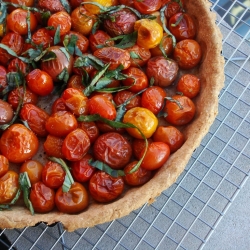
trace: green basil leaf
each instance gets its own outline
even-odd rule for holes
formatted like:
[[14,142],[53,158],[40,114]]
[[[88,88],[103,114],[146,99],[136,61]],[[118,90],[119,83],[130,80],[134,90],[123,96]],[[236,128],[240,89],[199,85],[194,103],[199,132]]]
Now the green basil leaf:
[[66,0],[60,0],[61,3],[64,8],[67,12],[68,13],[72,12],[71,11],[71,9],[68,1]]
[[57,26],[56,31],[54,37],[54,45],[58,45],[56,44],[60,43],[60,26]]
[[101,92],[110,93],[114,93],[125,90],[129,89],[131,86],[119,86],[121,87],[106,88],[101,88],[100,90],[96,90],[94,91]]
[[7,3],[1,1],[0,10],[1,13],[0,18],[0,24],[5,24],[7,15]]
[[113,41],[120,40],[122,40],[119,43],[114,45],[114,47],[120,48],[122,49],[129,48],[135,45],[137,40],[137,31],[135,31],[129,34],[123,35],[122,35],[109,39],[110,40],[115,40]]
[[73,36],[68,37],[70,36],[65,36],[63,43],[65,48],[66,48],[69,53],[69,54],[73,55],[75,52],[76,45],[78,38],[76,35],[71,35]]
[[67,50],[63,47],[60,48],[60,49],[65,55],[68,61],[70,61],[70,55]]
[[46,51],[48,50],[44,51],[36,58],[33,60],[37,61],[41,59],[43,62],[53,60],[57,58],[56,54],[52,51]]
[[27,37],[27,41],[30,42],[31,42],[31,36],[30,21],[30,12],[28,9],[27,14],[27,15],[26,19],[28,32]]
[[62,72],[57,76],[57,79],[64,82],[65,83],[67,83],[69,78],[69,74],[66,68],[64,68]]
[[142,59],[139,54],[133,51],[130,52],[130,57],[133,59],[138,59],[142,60]]

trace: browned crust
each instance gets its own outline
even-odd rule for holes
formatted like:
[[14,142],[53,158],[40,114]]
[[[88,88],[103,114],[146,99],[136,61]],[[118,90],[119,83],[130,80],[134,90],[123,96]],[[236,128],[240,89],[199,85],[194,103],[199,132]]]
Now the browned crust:
[[224,83],[224,60],[221,55],[222,45],[222,37],[218,28],[215,24],[215,14],[210,12],[210,3],[206,0],[185,0],[186,4],[187,12],[192,14],[197,19],[199,30],[197,39],[202,45],[205,55],[202,63],[200,67],[199,75],[202,83],[202,90],[200,95],[197,100],[197,114],[195,120],[188,127],[185,132],[187,139],[182,148],[173,154],[168,161],[157,173],[152,180],[140,187],[131,189],[120,199],[110,204],[93,204],[85,211],[76,215],[70,215],[57,212],[53,212],[46,214],[37,214],[32,216],[26,208],[22,207],[13,207],[13,210],[9,211],[0,212],[0,228],[21,228],[27,226],[32,226],[39,222],[44,222],[50,224],[60,221],[64,226],[66,230],[71,231],[78,229],[78,228],[91,227],[98,224],[113,220],[126,215],[148,202],[150,203],[165,190],[176,181],[178,177],[183,171],[189,160],[194,150],[199,146],[202,139],[207,133],[217,114],[218,110],[218,95]]

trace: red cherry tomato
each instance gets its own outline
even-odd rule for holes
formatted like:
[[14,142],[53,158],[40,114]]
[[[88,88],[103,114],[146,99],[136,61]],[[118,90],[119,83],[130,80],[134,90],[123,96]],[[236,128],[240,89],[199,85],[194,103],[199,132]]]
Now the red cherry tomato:
[[80,183],[74,182],[68,192],[64,192],[62,191],[62,187],[58,189],[56,193],[55,202],[57,209],[61,212],[71,214],[78,213],[82,211],[87,207],[89,203],[89,199],[88,194],[85,188]]
[[[169,34],[165,33],[164,32],[163,37],[161,43],[161,45],[164,51],[167,56],[171,55],[171,54],[173,50],[173,40]],[[160,48],[160,45],[158,45],[154,48],[150,49],[150,50],[152,57],[159,56],[163,56],[163,54]]]
[[45,49],[52,45],[53,45],[53,37],[51,36],[49,31],[45,28],[41,28],[37,30],[32,34],[32,42],[37,45],[41,45],[41,44],[43,45],[43,49]]
[[114,200],[119,197],[122,193],[124,188],[124,182],[122,178],[120,177],[113,177],[104,172],[100,171],[97,171],[91,178],[89,184],[89,191],[91,195],[96,201],[106,203],[104,202],[109,202]]
[[64,139],[56,136],[50,135],[48,135],[43,145],[44,146],[44,150],[48,156],[51,156],[59,158],[64,158],[64,156],[62,152],[62,148],[63,142]]
[[8,172],[9,168],[9,162],[8,160],[5,156],[1,155],[0,156],[0,178]]
[[96,51],[98,49],[98,45],[108,46],[112,46],[114,45],[114,41],[108,39],[112,38],[105,32],[101,30],[97,30],[94,34],[90,34],[89,39],[90,47],[92,52]]
[[37,137],[36,136],[31,130],[27,129],[24,125],[20,124],[14,124],[4,131],[1,137],[0,142],[0,150],[3,155],[11,162],[17,163],[21,163],[31,158],[37,153],[38,149],[39,142]]
[[68,111],[68,110],[65,103],[64,99],[60,97],[61,98],[57,98],[53,103],[52,108],[52,114],[57,112],[60,111]]
[[144,48],[138,45],[135,45],[131,47],[127,49],[125,49],[129,52],[130,56],[131,66],[136,67],[140,67],[145,65],[150,58],[151,56],[150,50],[146,48]]
[[42,182],[47,186],[53,189],[56,189],[62,186],[63,183],[65,178],[65,172],[61,166],[60,164],[50,161],[48,161],[42,170]]
[[29,65],[21,60],[22,59],[16,58],[15,58],[11,60],[8,65],[8,72],[17,72],[21,71],[24,75],[27,75],[29,73],[30,69],[29,70]]
[[39,161],[35,160],[28,160],[23,163],[20,168],[20,173],[27,172],[29,179],[31,183],[32,184],[33,184],[42,180],[42,172],[43,166]]
[[[143,139],[134,139],[132,143],[132,147],[133,155],[134,155],[136,159],[140,160],[141,158],[141,152],[145,150],[146,146],[145,140]],[[147,138],[148,145],[150,145],[151,144],[153,140],[150,137],[148,140]]]
[[54,209],[55,203],[55,193],[53,189],[48,187],[44,184],[41,182],[35,182],[31,187],[30,193],[30,197],[29,197],[35,212],[40,213],[45,213],[49,212]]
[[7,84],[7,80],[6,75],[7,77],[7,72],[6,68],[0,65],[0,92],[4,90],[6,88]]
[[139,1],[135,0],[134,3],[134,8],[138,10],[140,13],[145,14],[149,14],[160,9],[161,7],[161,0],[147,0]]
[[92,167],[89,163],[90,159],[92,159],[92,157],[90,154],[86,154],[80,161],[77,161],[71,162],[71,172],[74,179],[78,182],[85,182],[89,180],[91,180],[90,179],[96,170],[96,168]]
[[0,124],[8,124],[13,118],[14,114],[13,110],[11,106],[8,102],[4,101],[1,98],[0,100]]
[[89,138],[91,143],[94,143],[97,138],[98,138],[99,134],[99,130],[95,122],[78,122],[78,127],[83,130],[85,131]]
[[[43,0],[38,0],[38,6],[42,9],[48,10],[53,13],[60,11],[61,11],[65,10],[60,0],[49,0],[51,1]],[[69,3],[67,2],[69,1],[65,0],[65,3]]]
[[184,12],[183,11],[183,1],[181,1],[182,3],[182,7],[179,2],[173,2],[170,0],[168,0],[168,2],[166,8],[164,12],[164,14],[167,20],[174,15],[178,13]]
[[111,167],[111,168],[118,169],[122,169],[130,160],[132,153],[132,149],[130,143],[123,136],[118,133],[114,132],[109,132],[111,133],[105,133],[98,137],[94,144],[93,152],[96,159],[105,163]]
[[46,130],[45,126],[46,122],[49,117],[49,115],[47,112],[40,108],[32,104],[24,104],[20,112],[20,118],[28,123],[29,128],[37,135],[43,137],[47,135],[48,133]]
[[74,88],[80,90],[82,93],[83,91],[85,88],[85,86],[83,84],[83,77],[79,75],[76,74],[72,75],[69,79],[67,84],[67,88]]

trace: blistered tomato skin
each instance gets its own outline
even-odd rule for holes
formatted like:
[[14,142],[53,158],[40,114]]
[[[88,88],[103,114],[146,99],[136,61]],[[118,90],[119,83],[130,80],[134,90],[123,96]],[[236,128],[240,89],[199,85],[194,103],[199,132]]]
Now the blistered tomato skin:
[[78,127],[85,131],[87,134],[90,140],[90,143],[94,143],[97,138],[98,138],[99,134],[99,130],[95,122],[78,122]]
[[1,155],[0,156],[0,178],[8,172],[9,168],[9,162],[8,160],[5,156]]
[[149,0],[137,1],[135,0],[134,3],[134,7],[143,14],[149,14],[160,9],[161,7],[161,0]]
[[0,142],[0,150],[3,155],[11,162],[16,163],[21,163],[31,158],[37,153],[38,149],[39,142],[37,137],[31,130],[27,129],[24,125],[20,124],[14,124],[4,131],[1,137]]
[[121,135],[119,133],[113,132],[109,132],[111,133],[107,133],[100,135],[96,141],[95,140],[93,151],[94,149],[94,155],[96,159],[103,162],[107,164],[112,168],[117,169],[121,169],[129,162],[132,155],[132,150],[131,146],[127,140]]
[[27,172],[29,179],[31,183],[32,184],[37,183],[35,182],[41,181],[42,177],[42,172],[43,166],[39,161],[35,160],[29,160],[27,161],[26,161],[22,164],[20,169],[20,173]]
[[135,45],[131,47],[126,49],[130,54],[130,59],[132,68],[133,67],[137,67],[144,66],[150,58],[151,56],[150,50],[146,48],[140,46],[136,44],[137,45]]
[[89,184],[89,191],[91,195],[96,201],[105,203],[108,202],[112,201],[119,197],[122,193],[124,188],[124,182],[122,178],[120,177],[113,177],[106,173],[101,171],[97,171],[91,178]]
[[46,138],[46,139],[43,145],[44,149],[44,150],[48,156],[51,156],[59,158],[64,158],[64,156],[62,152],[63,138],[55,136],[49,134]]
[[9,123],[12,119],[14,115],[13,109],[12,108],[9,103],[4,101],[0,99],[0,125]]
[[91,51],[93,52],[98,49],[97,45],[110,46],[114,46],[114,41],[110,40],[109,42],[109,40],[111,37],[105,32],[101,30],[97,30],[93,35],[92,32],[89,36],[89,40],[90,46]]

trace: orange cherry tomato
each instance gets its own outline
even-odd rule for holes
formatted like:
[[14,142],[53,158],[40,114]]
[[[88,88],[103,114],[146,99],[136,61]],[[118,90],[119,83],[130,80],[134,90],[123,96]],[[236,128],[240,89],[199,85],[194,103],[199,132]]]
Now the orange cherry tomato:
[[145,14],[149,14],[160,9],[161,7],[161,0],[149,0],[137,1],[135,0],[134,3],[134,8],[138,10],[140,13]]
[[43,145],[44,146],[44,150],[48,156],[51,156],[59,158],[64,158],[62,151],[63,140],[65,139],[55,136],[49,134],[46,138],[46,139]]
[[41,182],[37,182],[33,184],[32,184],[29,197],[35,212],[40,213],[45,213],[49,212],[54,209],[55,203],[55,193],[53,189],[48,187],[43,183]]
[[5,156],[1,155],[0,156],[0,178],[8,172],[9,168],[9,162],[8,160]]
[[60,111],[53,113],[47,120],[45,126],[47,131],[52,135],[60,137],[64,137],[65,136],[72,131],[77,128],[78,125],[75,116],[71,113],[67,111]]
[[52,78],[48,73],[39,69],[35,69],[29,73],[26,77],[27,84],[31,91],[38,95],[43,96],[49,95],[53,90],[54,86]]
[[106,203],[104,202],[109,202],[114,200],[119,197],[122,193],[124,188],[124,182],[122,178],[120,177],[113,177],[106,173],[101,171],[97,171],[99,172],[94,173],[89,182],[89,191],[91,195],[96,201]]
[[194,118],[195,112],[196,109],[194,104],[191,99],[185,96],[177,95],[172,97],[172,100],[167,100],[166,105],[164,108],[164,110],[167,115],[165,118],[167,122],[177,126],[184,125],[188,123]]
[[[132,145],[133,155],[134,155],[136,159],[140,160],[141,158],[141,152],[145,150],[146,146],[145,140],[141,139],[135,139],[132,141]],[[149,146],[152,142],[152,140],[150,137],[149,139],[147,139],[148,144]]]
[[[8,29],[12,31],[21,35],[27,35],[28,33],[28,25],[27,21],[28,11],[20,8],[13,10],[7,17],[6,21]],[[29,19],[30,27],[30,31],[32,32],[36,29],[37,25],[37,20],[35,16],[31,11],[29,14],[30,15]]]
[[[85,3],[83,2],[92,2],[97,3],[105,7],[109,7],[113,5],[113,0],[84,0],[81,2]],[[84,4],[84,6],[86,9],[88,11],[93,14],[99,14],[100,12],[100,8],[97,6],[93,4]]]
[[20,112],[20,118],[28,123],[29,128],[38,136],[44,137],[45,136],[48,134],[45,127],[46,122],[49,117],[49,115],[47,112],[40,108],[32,104],[24,104]]
[[42,172],[43,166],[39,161],[35,160],[28,160],[23,163],[20,168],[20,173],[27,172],[29,179],[31,183],[32,184],[36,183],[42,180]]
[[150,58],[151,56],[150,50],[146,48],[144,48],[136,44],[137,45],[135,45],[131,47],[126,49],[130,54],[131,66],[136,67],[140,67],[145,65]]
[[179,80],[176,86],[176,90],[186,96],[192,99],[193,98],[198,95],[198,94],[200,91],[200,80],[197,76],[190,74],[184,74]]
[[24,125],[20,124],[14,124],[4,131],[1,137],[0,142],[0,150],[3,155],[11,162],[16,163],[21,163],[31,158],[37,153],[38,149],[39,142],[37,137],[36,136],[31,130],[27,129]]
[[99,130],[95,122],[78,122],[78,127],[86,132],[89,138],[91,143],[94,143],[97,138],[98,138],[99,134]]
[[47,186],[53,189],[56,189],[62,186],[63,183],[66,175],[64,170],[63,169],[60,164],[50,161],[48,161],[45,165],[42,170],[42,182]]
[[0,204],[6,204],[11,202],[15,196],[18,190],[19,186],[19,180],[18,182],[19,177],[17,173],[13,171],[10,170],[0,178]]
[[67,88],[74,88],[80,90],[82,93],[83,91],[85,88],[85,86],[83,84],[83,77],[79,75],[73,74],[75,75],[72,75],[69,79],[67,84]]
[[50,34],[49,30],[48,30],[45,28],[41,28],[37,30],[32,34],[32,42],[37,45],[41,45],[41,44],[43,45],[43,49],[45,49],[52,45],[53,45],[53,38]]
[[105,32],[101,30],[97,30],[93,35],[92,32],[89,36],[89,38],[90,48],[92,52],[96,51],[98,49],[98,45],[109,46],[114,46],[114,42],[113,40],[109,40],[111,37]]
[[141,167],[139,167],[139,169],[132,173],[129,172],[135,167],[135,166],[138,162],[139,161],[134,161],[130,163],[124,168],[125,175],[123,178],[125,182],[126,183],[131,186],[139,186],[144,184],[149,181],[152,175],[152,173],[151,171]]
[[[146,154],[142,162],[140,167],[144,168],[148,170],[155,170],[163,166],[163,165],[167,160],[169,157],[170,153],[170,149],[168,145],[166,143],[162,142],[152,142],[148,147]],[[141,158],[142,156],[144,152],[141,152]]]
[[0,100],[0,124],[8,124],[12,120],[14,116],[14,112],[10,104],[7,102],[1,99]]
[[158,120],[156,116],[149,110],[141,107],[136,107],[127,111],[124,116],[123,121],[125,123],[130,123],[136,126],[138,129],[134,128],[126,128],[127,132],[132,136],[139,139],[144,139],[138,130],[139,129],[143,133],[146,138],[148,138],[152,136],[156,129],[158,125]]
[[153,136],[153,140],[156,141],[163,142],[169,145],[170,149],[171,154],[172,153],[179,149],[183,144],[184,142],[184,136],[180,130],[173,126],[159,126],[155,132]]
[[57,209],[61,212],[71,214],[79,213],[80,212],[87,208],[89,203],[89,199],[88,194],[84,186],[77,182],[74,182],[68,192],[63,192],[61,187],[57,190],[55,198],[55,202]]
[[[173,50],[173,40],[169,34],[165,33],[164,32],[163,37],[161,43],[161,45],[163,49],[167,56],[171,55],[171,54]],[[152,57],[158,56],[162,56],[163,54],[160,48],[160,44],[158,45],[154,48],[150,49],[150,50]]]

